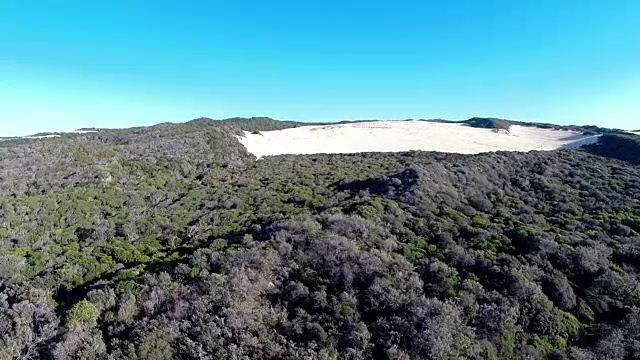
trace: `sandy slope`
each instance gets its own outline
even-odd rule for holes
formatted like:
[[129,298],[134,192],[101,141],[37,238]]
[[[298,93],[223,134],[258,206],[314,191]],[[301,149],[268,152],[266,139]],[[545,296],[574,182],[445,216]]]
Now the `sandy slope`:
[[61,136],[57,134],[48,134],[50,135],[34,136],[26,136],[22,138],[29,139],[39,139],[56,138]]
[[464,125],[418,121],[381,121],[334,125],[316,126],[306,126],[276,131],[267,131],[257,134],[247,132],[239,139],[249,152],[258,157],[283,154],[344,153],[369,152],[393,152],[413,150],[436,151],[468,154],[502,150],[513,151],[548,150],[576,147],[596,142],[599,136],[584,136],[577,132],[573,132],[517,126],[512,126],[510,133],[469,127]]

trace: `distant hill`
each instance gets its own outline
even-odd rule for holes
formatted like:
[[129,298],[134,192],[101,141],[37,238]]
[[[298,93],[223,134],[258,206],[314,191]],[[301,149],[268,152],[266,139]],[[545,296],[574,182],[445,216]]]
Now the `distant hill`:
[[424,121],[440,123],[459,123],[466,124],[473,127],[479,128],[502,129],[509,130],[511,126],[517,125],[518,126],[534,127],[546,129],[553,129],[571,131],[577,131],[581,132],[585,135],[610,134],[621,134],[626,132],[624,130],[612,128],[605,128],[593,125],[561,125],[549,123],[529,122],[486,117],[474,117],[469,119],[460,121],[443,119],[419,119],[420,121]]
[[542,128],[547,129],[553,129],[569,131],[578,131],[583,133],[583,135],[610,134],[620,134],[625,132],[621,129],[609,128],[605,128],[593,125],[560,125],[548,123],[528,122],[523,122],[511,120],[490,118],[473,118],[465,121],[465,123],[486,124],[484,127],[494,127],[499,125],[502,126],[506,123],[513,125]]
[[253,117],[249,118],[236,117],[219,120],[216,120],[208,118],[200,118],[193,120],[187,123],[197,124],[218,125],[225,125],[240,129],[244,131],[266,131],[279,130],[298,126],[309,125],[306,123],[291,121],[284,121],[278,120],[268,117]]
[[474,117],[469,119],[460,121],[449,120],[445,119],[420,119],[420,121],[432,122],[439,123],[458,123],[465,124],[472,127],[477,128],[499,129],[508,130],[510,129],[511,125],[520,124],[519,122],[510,120],[494,118]]
[[583,148],[587,151],[597,155],[614,158],[638,165],[640,164],[640,136],[628,134],[605,134],[599,138],[598,143],[586,146]]
[[468,120],[462,122],[472,127],[479,128],[500,129],[509,131],[511,127],[514,122],[508,120],[493,118],[481,118],[475,117]]
[[11,147],[22,144],[25,144],[34,140],[28,139],[27,139],[19,137],[0,137],[0,148],[7,147]]

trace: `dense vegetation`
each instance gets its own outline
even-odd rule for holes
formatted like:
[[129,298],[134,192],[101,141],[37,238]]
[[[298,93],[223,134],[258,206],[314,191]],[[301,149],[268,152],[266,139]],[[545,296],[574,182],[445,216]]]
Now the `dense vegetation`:
[[599,139],[598,143],[586,147],[586,150],[599,155],[619,159],[633,164],[640,165],[640,136],[632,134],[604,134]]
[[[513,153],[500,152],[472,156],[421,152],[406,153],[267,157],[255,162],[233,135],[290,126],[262,119],[217,122],[201,119],[182,125],[163,124],[147,128],[102,131],[43,140],[7,141],[0,148],[0,359],[530,359],[633,359],[640,355],[640,169],[633,164],[580,151]],[[612,157],[614,148],[606,137],[592,152]],[[623,148],[625,152],[639,154],[637,146]]]
[[592,125],[559,125],[546,123],[524,122],[517,122],[511,121],[512,125],[517,125],[534,127],[560,130],[571,131],[583,132],[584,135],[609,134],[620,134],[625,132],[621,129],[609,128],[604,128]]
[[485,128],[509,131],[513,122],[506,120],[499,119],[493,118],[472,118],[462,122],[472,127],[481,128]]

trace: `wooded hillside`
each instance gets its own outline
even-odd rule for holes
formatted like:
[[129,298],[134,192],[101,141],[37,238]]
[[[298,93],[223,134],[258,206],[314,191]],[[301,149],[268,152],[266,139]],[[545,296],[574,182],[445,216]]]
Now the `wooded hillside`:
[[632,359],[640,356],[640,168],[633,163],[640,153],[636,140],[613,146],[610,137],[591,149],[544,152],[463,155],[419,152],[269,157],[256,161],[233,136],[245,131],[261,131],[297,125],[262,119],[215,122],[204,118],[189,123],[71,135],[47,140],[0,141],[0,359],[603,359]]

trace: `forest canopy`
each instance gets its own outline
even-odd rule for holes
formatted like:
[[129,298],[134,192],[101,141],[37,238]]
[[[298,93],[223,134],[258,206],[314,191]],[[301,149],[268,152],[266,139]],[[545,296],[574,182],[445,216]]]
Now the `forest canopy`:
[[599,143],[584,150],[518,153],[503,152],[469,155],[423,152],[265,157],[257,161],[235,138],[244,131],[267,131],[300,125],[266,118],[221,120],[200,119],[184,124],[160,124],[152,127],[82,133],[41,140],[0,141],[0,359],[569,359],[630,359],[640,357],[640,159],[638,136],[603,135]]

